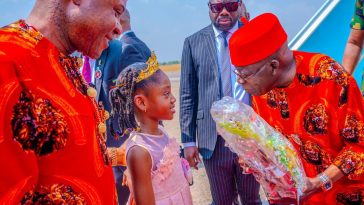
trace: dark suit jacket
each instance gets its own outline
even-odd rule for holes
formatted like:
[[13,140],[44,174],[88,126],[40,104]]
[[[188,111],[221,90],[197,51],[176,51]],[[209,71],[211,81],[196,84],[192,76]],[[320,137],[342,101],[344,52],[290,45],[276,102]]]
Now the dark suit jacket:
[[[109,93],[111,86],[115,85],[115,81],[122,70],[128,66],[134,63],[139,62],[146,62],[150,55],[150,51],[148,47],[140,40],[136,37],[134,33],[128,33],[133,35],[130,37],[126,37],[130,35],[126,35],[120,40],[114,40],[109,43],[109,48],[104,50],[100,58],[96,60],[95,65],[95,70],[100,69],[102,73],[101,79],[95,79],[96,89],[98,94],[97,97],[97,101],[102,101],[107,111],[110,111]],[[109,147],[119,147],[125,140],[116,140],[111,136],[108,130],[107,145]],[[112,122],[116,125],[117,125],[117,122]],[[149,55],[147,55],[149,50]],[[126,39],[124,43],[124,39]]]
[[183,143],[192,142],[196,142],[196,134],[197,136],[197,142],[201,155],[206,159],[210,158],[215,147],[217,137],[216,126],[211,116],[210,111],[213,102],[221,99],[220,75],[214,32],[211,24],[201,30],[185,39],[181,63],[180,99],[180,123]]
[[[123,49],[124,51],[124,47],[133,47],[139,52],[145,63],[151,55],[151,52],[147,45],[136,36],[134,32],[133,33],[132,31],[127,33],[120,38],[120,40],[123,44]],[[135,63],[133,62],[129,60],[130,61],[125,61],[124,63],[129,65],[131,64],[130,62]]]

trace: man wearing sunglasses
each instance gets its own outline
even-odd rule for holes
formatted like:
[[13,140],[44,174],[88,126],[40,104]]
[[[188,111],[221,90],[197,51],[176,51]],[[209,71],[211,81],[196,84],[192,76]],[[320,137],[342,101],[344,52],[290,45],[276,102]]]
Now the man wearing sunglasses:
[[213,102],[219,100],[225,96],[231,96],[244,102],[249,104],[249,95],[246,95],[242,87],[237,83],[235,74],[232,72],[234,69],[230,62],[230,56],[227,42],[240,25],[238,20],[241,16],[246,17],[247,13],[243,2],[236,0],[209,0],[208,5],[211,24],[187,38],[185,40],[182,58],[181,67],[180,102],[180,122],[182,134],[182,141],[184,144],[184,153],[191,166],[196,168],[201,161],[198,154],[202,155],[209,181],[213,203],[217,205],[226,205],[237,204],[237,196],[239,193],[241,201],[244,205],[261,204],[259,193],[259,185],[252,175],[243,175],[238,163],[237,156],[226,147],[223,138],[216,132],[216,125],[210,114],[210,110]]

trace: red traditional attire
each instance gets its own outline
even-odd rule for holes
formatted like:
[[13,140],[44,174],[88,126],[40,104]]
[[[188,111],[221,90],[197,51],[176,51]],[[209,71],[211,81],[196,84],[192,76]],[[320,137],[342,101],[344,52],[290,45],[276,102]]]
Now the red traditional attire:
[[93,98],[87,96],[87,87],[79,73],[78,68],[80,64],[77,59],[64,55],[48,40],[33,28],[26,25],[24,21],[20,21],[0,29],[0,66],[1,70],[0,83],[0,204],[104,204],[108,205],[115,204],[117,200],[112,170],[109,161],[103,136],[97,132],[97,126],[102,120],[97,106]]
[[314,195],[304,204],[364,204],[364,102],[355,80],[344,71],[341,65],[326,55],[301,52],[295,51],[294,55],[297,67],[297,73],[292,83],[286,88],[276,88],[262,96],[252,97],[252,103],[254,110],[271,125],[288,137],[300,154],[306,173],[308,177],[315,177],[331,165],[335,165],[347,176],[334,183],[331,190]]

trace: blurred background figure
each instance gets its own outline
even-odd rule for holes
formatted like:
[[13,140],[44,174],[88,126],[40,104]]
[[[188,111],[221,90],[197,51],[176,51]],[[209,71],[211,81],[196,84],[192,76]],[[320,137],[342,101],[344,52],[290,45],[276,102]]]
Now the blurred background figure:
[[[126,10],[122,16],[121,19],[121,26],[122,34],[120,37],[120,41],[122,42],[123,48],[122,52],[125,57],[125,61],[121,63],[123,69],[129,65],[136,62],[133,58],[128,59],[134,55],[141,55],[143,62],[146,62],[149,57],[151,56],[151,52],[147,45],[141,40],[136,36],[135,32],[131,29],[131,25],[130,14],[128,10]],[[138,52],[134,53],[134,48]]]
[[[364,41],[364,0],[356,0],[354,14],[351,23],[351,30],[347,43],[344,53],[343,61],[342,63],[346,71],[350,73],[351,74],[353,74],[356,67],[360,59]],[[364,72],[362,71],[363,75],[361,87],[361,91],[364,98]],[[364,68],[360,69],[364,70]]]

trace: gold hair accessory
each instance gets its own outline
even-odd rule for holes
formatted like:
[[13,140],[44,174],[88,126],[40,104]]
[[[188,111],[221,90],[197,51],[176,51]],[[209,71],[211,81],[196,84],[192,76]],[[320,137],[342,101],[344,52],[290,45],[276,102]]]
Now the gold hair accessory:
[[145,79],[146,79],[152,75],[158,70],[159,70],[159,64],[158,62],[155,54],[153,50],[151,54],[151,55],[146,63],[148,65],[146,69],[142,70],[136,80],[136,83],[138,83]]
[[[136,80],[136,83],[138,83],[145,79],[146,79],[156,72],[158,69],[159,71],[159,64],[158,62],[154,51],[152,51],[151,55],[146,63],[147,64],[147,68],[141,71]],[[126,85],[124,84],[118,84],[114,86],[111,86],[110,90],[116,88],[122,87]]]

